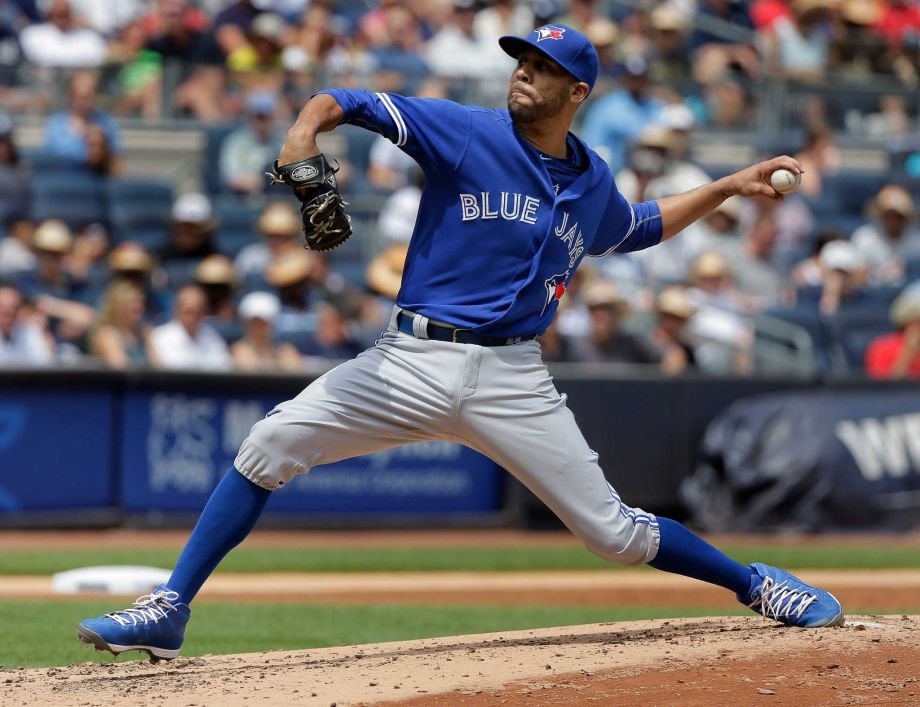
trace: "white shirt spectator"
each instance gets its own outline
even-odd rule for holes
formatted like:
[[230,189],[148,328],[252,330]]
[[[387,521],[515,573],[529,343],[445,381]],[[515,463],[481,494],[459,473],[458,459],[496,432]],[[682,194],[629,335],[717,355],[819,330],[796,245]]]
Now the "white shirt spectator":
[[909,260],[920,259],[920,231],[910,226],[897,241],[886,237],[877,223],[871,222],[858,227],[851,236],[851,241],[870,268],[870,280],[874,285],[899,284],[905,280],[905,262]]
[[13,278],[21,273],[34,270],[37,263],[34,253],[13,237],[0,238],[0,277],[6,277]]
[[377,136],[371,146],[369,153],[369,167],[374,168],[386,169],[402,177],[403,184],[408,183],[410,171],[416,166],[415,161],[388,139],[382,136]]
[[230,369],[231,359],[227,345],[216,329],[205,323],[201,323],[194,338],[188,332],[178,321],[172,321],[153,329],[151,336],[151,345],[157,358],[163,367],[169,369],[202,369],[220,371]]
[[408,244],[414,229],[421,197],[421,189],[414,186],[407,186],[397,191],[388,199],[379,216],[378,225],[381,236],[389,243],[395,243]]
[[63,32],[50,22],[28,26],[20,33],[20,43],[27,62],[45,67],[64,67],[68,68],[100,66],[106,57],[106,45],[102,36],[93,30],[77,28]]
[[115,36],[119,30],[140,17],[148,10],[151,3],[141,0],[71,0],[72,9],[93,29],[107,36]]
[[0,366],[41,366],[49,364],[53,359],[53,353],[40,328],[32,323],[20,323],[13,328],[9,339],[0,332]]

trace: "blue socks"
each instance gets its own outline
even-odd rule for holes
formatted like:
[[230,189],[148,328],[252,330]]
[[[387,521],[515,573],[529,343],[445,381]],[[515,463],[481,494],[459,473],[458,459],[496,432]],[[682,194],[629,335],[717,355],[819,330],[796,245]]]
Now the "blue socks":
[[752,570],[733,560],[677,522],[667,518],[659,517],[660,542],[657,556],[648,564],[657,569],[690,577],[727,588],[740,595],[745,595],[750,589]]
[[271,493],[248,480],[233,467],[219,483],[209,499],[180,557],[166,586],[179,594],[183,602],[190,603],[203,584],[227,553],[242,541],[254,527]]

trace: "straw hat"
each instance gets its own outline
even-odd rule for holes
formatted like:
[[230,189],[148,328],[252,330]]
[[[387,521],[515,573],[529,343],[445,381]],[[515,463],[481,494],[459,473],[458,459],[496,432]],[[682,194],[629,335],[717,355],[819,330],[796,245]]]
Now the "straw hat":
[[205,285],[233,285],[236,281],[236,275],[234,266],[232,261],[228,256],[217,254],[213,254],[206,257],[201,261],[196,270],[195,280],[200,284]]
[[259,217],[258,226],[261,233],[282,234],[296,236],[301,232],[302,222],[291,205],[285,202],[274,202],[266,206]]
[[613,282],[602,278],[597,278],[586,283],[582,291],[582,299],[588,307],[613,306],[621,306],[627,303],[626,299],[621,295]]
[[64,253],[69,253],[74,242],[69,228],[60,220],[46,220],[35,229],[32,240],[33,248],[47,252]]
[[293,244],[287,247],[270,262],[266,269],[266,280],[275,287],[286,287],[300,282],[308,278],[316,265],[316,256],[299,246]]
[[704,278],[713,277],[721,277],[729,274],[729,268],[727,260],[720,253],[713,251],[705,251],[697,258],[692,267],[691,274],[694,281]]
[[120,244],[113,249],[109,256],[108,261],[111,270],[121,272],[149,272],[152,267],[152,260],[146,248],[139,243],[128,241]]
[[656,299],[656,308],[659,313],[664,314],[668,314],[683,319],[689,319],[697,312],[696,308],[690,299],[683,287],[667,287],[661,291]]
[[889,211],[893,211],[907,218],[911,218],[914,214],[914,206],[912,198],[909,192],[900,186],[894,185],[887,185],[880,190],[873,203],[874,208],[879,214]]

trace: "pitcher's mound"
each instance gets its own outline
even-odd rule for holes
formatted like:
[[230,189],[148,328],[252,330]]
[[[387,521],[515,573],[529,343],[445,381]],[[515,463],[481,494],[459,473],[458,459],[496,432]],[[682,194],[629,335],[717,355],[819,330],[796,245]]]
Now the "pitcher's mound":
[[156,665],[138,662],[109,665],[86,664],[65,668],[2,672],[5,704],[67,704],[98,705],[154,703],[160,705],[275,704],[369,704],[394,701],[414,705],[562,705],[591,704],[767,705],[908,704],[920,700],[920,617],[850,617],[846,626],[836,629],[801,630],[778,627],[757,617],[666,620],[601,624],[309,650],[180,659]]

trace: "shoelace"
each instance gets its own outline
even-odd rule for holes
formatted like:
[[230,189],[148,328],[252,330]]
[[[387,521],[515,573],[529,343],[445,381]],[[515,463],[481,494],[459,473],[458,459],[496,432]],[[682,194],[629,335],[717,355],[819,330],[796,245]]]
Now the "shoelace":
[[179,601],[179,593],[172,591],[161,591],[139,597],[134,603],[133,607],[117,612],[106,614],[106,618],[110,618],[122,626],[135,625],[141,621],[145,624],[149,622],[156,623],[168,615],[167,609],[176,611],[177,607],[172,602]]
[[810,605],[817,600],[817,596],[803,590],[794,590],[786,586],[788,580],[778,583],[770,577],[765,577],[762,585],[760,599],[750,604],[751,608],[755,608],[759,600],[761,613],[765,617],[780,621],[784,618],[799,618]]

